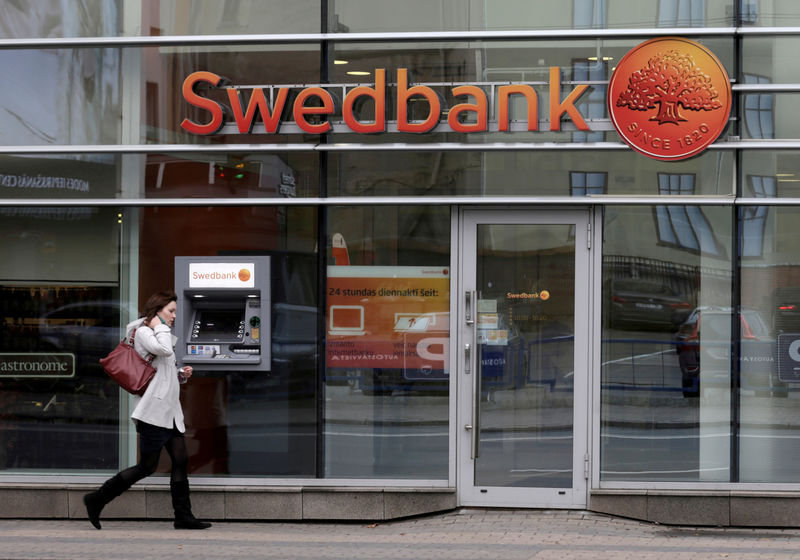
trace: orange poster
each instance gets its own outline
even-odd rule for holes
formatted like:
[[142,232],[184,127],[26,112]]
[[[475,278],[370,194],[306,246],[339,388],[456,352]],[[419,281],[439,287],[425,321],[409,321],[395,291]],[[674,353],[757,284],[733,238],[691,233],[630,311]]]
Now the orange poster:
[[326,314],[327,342],[326,363],[329,368],[386,368],[402,370],[407,379],[426,379],[434,375],[448,373],[449,315],[450,270],[446,267],[376,266],[332,266],[328,268]]

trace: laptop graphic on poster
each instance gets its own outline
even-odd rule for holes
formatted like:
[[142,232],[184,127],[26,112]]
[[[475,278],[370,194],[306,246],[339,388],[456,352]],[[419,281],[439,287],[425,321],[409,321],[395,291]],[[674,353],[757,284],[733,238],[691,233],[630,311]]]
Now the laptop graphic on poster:
[[350,336],[361,336],[365,334],[364,321],[365,312],[363,306],[339,305],[331,305],[329,309],[329,335]]
[[427,331],[432,319],[431,315],[422,314],[396,313],[395,315],[394,332],[423,332]]

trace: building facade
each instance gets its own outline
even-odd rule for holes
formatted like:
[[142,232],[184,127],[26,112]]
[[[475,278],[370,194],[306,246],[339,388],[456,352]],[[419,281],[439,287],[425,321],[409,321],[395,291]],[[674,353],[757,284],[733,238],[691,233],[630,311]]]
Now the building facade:
[[[463,506],[577,508],[669,523],[794,526],[800,503],[800,347],[800,251],[794,237],[800,210],[799,72],[791,54],[800,41],[800,8],[787,0],[575,0],[571,2],[298,0],[275,1],[39,0],[0,7],[0,64],[5,70],[0,133],[0,489],[3,517],[82,517],[81,493],[136,460],[136,434],[128,418],[134,402],[98,366],[151,292],[170,288],[180,292],[177,354],[198,372],[182,392],[197,512],[206,517],[234,519],[385,519]],[[111,516],[167,517],[168,477],[156,475],[107,510]],[[727,78],[721,82],[695,57],[690,64],[681,44],[700,46]],[[632,53],[654,39],[670,44],[638,62]],[[615,81],[624,61],[635,66],[617,94]],[[619,114],[640,123],[620,128]]]

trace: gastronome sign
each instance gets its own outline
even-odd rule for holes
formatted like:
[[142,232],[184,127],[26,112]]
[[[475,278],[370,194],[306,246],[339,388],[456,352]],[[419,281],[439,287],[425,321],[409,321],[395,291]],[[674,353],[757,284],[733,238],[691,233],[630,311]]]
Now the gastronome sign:
[[[302,133],[325,134],[333,131],[331,121],[341,119],[347,131],[363,135],[388,132],[388,114],[393,115],[394,130],[406,133],[425,133],[433,130],[458,133],[507,132],[511,130],[510,106],[523,102],[527,112],[523,131],[537,131],[539,127],[538,91],[530,84],[492,83],[489,96],[486,85],[458,84],[449,88],[449,97],[459,102],[448,107],[441,94],[426,84],[410,84],[408,68],[397,68],[392,85],[387,82],[387,69],[377,68],[374,85],[342,86],[341,96],[331,84],[292,86],[234,86],[222,75],[207,71],[192,72],[182,83],[183,99],[202,117],[195,120],[186,117],[179,125],[188,132],[199,135],[216,135],[231,123],[240,134],[280,134],[282,124],[291,120]],[[632,148],[652,158],[664,160],[680,160],[699,153],[718,137],[727,124],[731,98],[730,84],[723,66],[715,56],[701,45],[687,39],[668,37],[646,41],[625,55],[615,69],[608,85],[607,103],[609,115],[615,129]],[[562,117],[567,116],[578,131],[591,130],[576,104],[591,85],[570,83],[572,90],[562,95],[561,67],[549,67],[548,81],[535,84],[547,86],[549,131],[561,131]],[[416,101],[425,100],[424,109]]]

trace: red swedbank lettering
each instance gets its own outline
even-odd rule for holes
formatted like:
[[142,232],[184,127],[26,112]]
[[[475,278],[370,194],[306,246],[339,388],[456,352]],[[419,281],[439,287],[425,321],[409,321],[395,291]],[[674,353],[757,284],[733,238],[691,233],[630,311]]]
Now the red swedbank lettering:
[[[292,88],[284,87],[274,88],[271,96],[268,88],[230,86],[229,81],[217,74],[205,71],[194,72],[185,79],[182,88],[184,100],[190,105],[210,114],[208,122],[196,122],[186,117],[180,124],[183,129],[196,135],[217,134],[231,117],[240,133],[279,133],[281,123],[290,117],[302,131],[313,134],[323,134],[332,130],[327,118],[341,110],[342,122],[352,131],[358,133],[380,133],[386,131],[387,97],[396,101],[395,112],[398,132],[425,133],[437,128],[446,113],[444,121],[452,131],[462,133],[487,132],[490,108],[486,93],[481,87],[470,85],[456,85],[449,91],[459,102],[448,108],[444,99],[431,87],[421,84],[411,84],[407,68],[397,68],[395,95],[387,96],[386,69],[375,69],[375,84],[351,88],[340,103],[323,85]],[[550,130],[560,130],[562,116],[566,114],[578,130],[590,130],[576,106],[578,99],[588,89],[587,85],[577,85],[562,99],[559,67],[550,67],[549,104]],[[528,84],[498,86],[496,113],[499,131],[509,131],[510,116],[509,107],[513,96],[523,96],[526,107],[527,131],[537,131],[539,117],[536,91]],[[360,103],[370,99],[374,110],[370,120],[359,120],[356,116]],[[202,94],[212,89],[224,89],[230,107]],[[421,100],[426,102],[426,110],[415,109],[416,120],[412,120],[409,113],[411,104]],[[290,112],[286,107],[291,93],[295,93]]]

